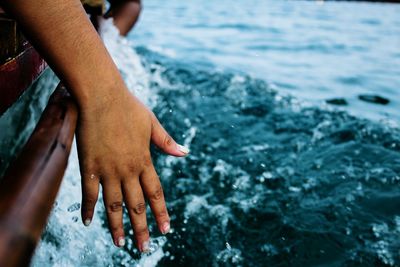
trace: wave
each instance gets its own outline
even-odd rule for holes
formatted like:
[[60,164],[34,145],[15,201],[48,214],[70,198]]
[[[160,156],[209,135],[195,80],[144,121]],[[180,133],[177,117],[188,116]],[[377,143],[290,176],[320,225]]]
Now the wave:
[[[119,67],[130,89],[151,107],[169,132],[179,141],[192,149],[191,155],[184,159],[163,156],[157,150],[153,150],[155,164],[162,181],[172,220],[173,232],[165,237],[157,235],[154,220],[149,220],[151,233],[154,238],[154,253],[143,257],[134,248],[132,231],[127,232],[127,245],[123,250],[114,247],[105,224],[105,215],[100,199],[94,221],[88,229],[83,226],[79,219],[80,181],[77,157],[74,150],[54,209],[33,262],[33,266],[283,266],[366,266],[385,265],[394,266],[400,264],[398,252],[400,232],[400,212],[396,206],[400,197],[398,188],[400,181],[400,130],[390,125],[358,118],[343,112],[304,105],[293,97],[283,96],[271,88],[267,82],[245,75],[183,63],[142,47],[132,50],[133,44],[116,37],[105,37],[105,42]],[[130,229],[127,219],[124,228]]]

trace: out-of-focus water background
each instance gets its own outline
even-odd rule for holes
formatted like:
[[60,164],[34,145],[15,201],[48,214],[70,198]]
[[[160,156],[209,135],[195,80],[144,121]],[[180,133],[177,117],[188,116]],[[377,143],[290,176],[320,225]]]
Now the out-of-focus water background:
[[[129,241],[123,249],[114,248],[107,229],[102,201],[98,203],[95,219],[88,229],[80,222],[80,181],[77,157],[74,150],[54,209],[31,266],[400,266],[400,133],[399,129],[400,47],[400,6],[391,4],[338,2],[272,1],[210,1],[146,0],[139,24],[127,39],[118,37],[110,22],[103,22],[102,35],[129,88],[153,109],[163,124],[177,140],[191,148],[191,155],[184,159],[177,159],[154,152],[154,161],[162,182],[172,221],[172,233],[162,237],[157,231],[149,214],[153,253],[141,256],[133,245],[133,234],[126,215],[125,226]],[[25,102],[16,106],[0,119],[0,126],[13,125],[1,133],[2,158],[11,158],[24,139],[20,128],[27,125],[31,130],[37,118],[37,107],[43,107],[48,93],[57,81],[49,71],[32,89],[33,93],[24,96]],[[386,106],[359,100],[362,94],[380,95],[390,101]],[[326,105],[326,99],[339,99],[348,105]],[[9,115],[16,110],[26,115],[19,117]]]
[[[140,23],[130,38],[135,44],[158,50],[179,61],[200,65],[211,65],[219,69],[239,71],[265,81],[274,89],[317,104],[332,98],[345,98],[349,105],[345,109],[359,116],[377,119],[388,117],[399,120],[400,92],[400,6],[392,4],[355,2],[291,1],[261,1],[257,0],[237,1],[222,0],[218,1],[202,1],[198,0],[186,1],[174,0],[170,1],[145,1],[145,7]],[[393,102],[387,107],[366,104],[358,100],[358,95],[373,93],[389,98]]]

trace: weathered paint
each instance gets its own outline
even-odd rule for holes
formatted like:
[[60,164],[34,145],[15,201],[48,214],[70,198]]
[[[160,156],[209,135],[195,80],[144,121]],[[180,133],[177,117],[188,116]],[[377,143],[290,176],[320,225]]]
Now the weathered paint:
[[19,97],[45,69],[48,65],[46,63],[34,48],[29,45],[26,45],[25,49],[17,56],[11,60],[0,66],[0,115],[4,113]]
[[28,266],[31,256],[44,228],[58,191],[66,167],[74,135],[77,118],[77,108],[74,101],[61,83],[52,96],[33,133],[17,158],[9,167],[4,177],[0,179],[0,266]]

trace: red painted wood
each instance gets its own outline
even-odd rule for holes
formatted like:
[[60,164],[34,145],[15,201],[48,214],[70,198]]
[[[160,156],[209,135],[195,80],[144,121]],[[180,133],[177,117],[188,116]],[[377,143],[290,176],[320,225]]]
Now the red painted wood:
[[45,69],[47,66],[46,62],[42,59],[36,50],[31,45],[26,45],[25,49],[15,58],[0,66],[0,116],[4,113],[20,96]]
[[61,83],[51,97],[34,131],[15,161],[11,163],[3,178],[0,178],[0,267],[28,266],[31,256],[45,226],[49,214],[52,208],[66,168],[75,130],[77,118],[77,108],[73,99]]

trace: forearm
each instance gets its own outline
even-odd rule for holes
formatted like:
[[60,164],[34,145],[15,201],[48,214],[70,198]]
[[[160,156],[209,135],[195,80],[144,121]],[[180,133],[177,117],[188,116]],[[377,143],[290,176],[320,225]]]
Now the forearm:
[[0,4],[5,8],[7,12],[11,13],[23,28],[25,34],[46,60],[52,68],[68,87],[81,109],[93,103],[101,104],[112,100],[116,92],[109,89],[124,90],[123,81],[115,65],[94,28],[91,24],[78,0],[37,0],[33,1],[19,0],[0,0]]
[[110,10],[106,13],[105,17],[112,17],[114,24],[119,30],[121,35],[126,36],[136,23],[139,17],[141,10],[141,0],[126,0],[122,2],[120,1],[112,1],[111,4]]

